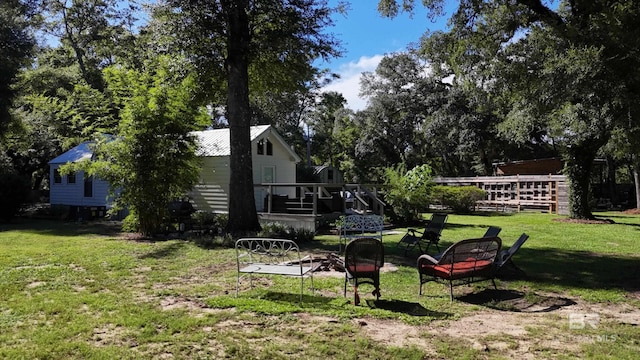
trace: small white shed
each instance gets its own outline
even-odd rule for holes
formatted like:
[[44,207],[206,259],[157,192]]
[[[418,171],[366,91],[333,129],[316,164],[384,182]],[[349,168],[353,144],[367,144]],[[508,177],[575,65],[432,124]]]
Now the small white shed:
[[[195,132],[200,146],[198,155],[203,158],[202,168],[199,182],[189,194],[196,209],[222,213],[228,213],[228,203],[229,185],[232,180],[229,167],[230,157],[230,136],[229,129],[216,129]],[[252,150],[253,184],[266,183],[296,183],[296,164],[302,160],[276,131],[272,126],[268,125],[251,126],[250,133]],[[254,192],[257,211],[264,211],[264,200],[267,195],[267,188],[255,187]],[[274,190],[275,195],[286,195],[290,197],[295,197],[295,187],[279,187]]]
[[91,142],[84,142],[71,149],[57,157],[49,161],[50,173],[50,204],[76,207],[80,210],[92,209],[96,211],[102,211],[110,207],[109,194],[109,185],[106,181],[90,176],[85,176],[84,172],[82,171],[65,175],[61,175],[59,171],[60,166],[69,163],[73,163],[87,159],[91,159],[92,155]]
[[314,166],[314,174],[318,176],[319,182],[324,183],[335,184],[339,184],[344,183],[343,173],[338,169],[331,166],[322,165],[324,166]]

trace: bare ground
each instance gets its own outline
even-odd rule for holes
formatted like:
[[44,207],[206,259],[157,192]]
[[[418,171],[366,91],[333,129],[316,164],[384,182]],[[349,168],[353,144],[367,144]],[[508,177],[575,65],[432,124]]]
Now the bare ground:
[[[398,347],[414,347],[422,350],[429,356],[438,356],[438,341],[461,344],[486,353],[489,358],[492,354],[508,358],[533,359],[544,357],[548,354],[579,354],[580,348],[583,344],[599,341],[596,337],[569,330],[569,318],[571,314],[598,314],[600,322],[608,321],[627,324],[634,326],[640,326],[640,309],[624,304],[610,305],[588,303],[580,299],[563,297],[556,294],[549,294],[538,297],[534,304],[518,296],[504,301],[511,302],[512,310],[507,311],[483,307],[457,319],[447,319],[435,320],[426,325],[412,325],[402,321],[372,318],[358,318],[349,320],[355,328],[360,329],[360,334],[383,346]],[[344,321],[333,317],[312,315],[307,313],[294,314],[298,320],[289,324],[295,331],[316,332]],[[179,308],[186,309],[195,316],[221,311],[233,311],[233,309],[215,310],[198,301],[173,297],[167,297],[161,300],[161,306],[164,311]],[[259,320],[254,324],[246,320],[225,320],[203,331],[208,332],[214,329],[222,330],[228,327],[236,329],[240,325],[248,331],[254,326],[260,326],[265,320]],[[495,298],[495,291],[487,291],[470,297],[478,301],[480,297]],[[385,305],[385,301],[381,300],[375,303],[369,302],[369,306]],[[467,301],[465,296],[455,301]]]

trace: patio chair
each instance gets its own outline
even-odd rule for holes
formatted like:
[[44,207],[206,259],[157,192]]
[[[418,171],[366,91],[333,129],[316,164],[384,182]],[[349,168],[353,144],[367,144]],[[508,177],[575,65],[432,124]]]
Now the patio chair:
[[347,244],[345,250],[345,274],[344,295],[346,298],[347,283],[351,284],[354,288],[354,304],[358,305],[360,301],[358,293],[358,286],[362,284],[372,284],[374,287],[372,294],[376,296],[376,301],[380,296],[380,288],[379,273],[384,264],[384,248],[382,242],[375,238],[357,238]]
[[[424,229],[421,233],[415,229],[409,228],[406,233],[398,243],[398,246],[405,246],[405,257],[409,251],[417,246],[421,253],[427,253],[431,245],[434,244],[440,253],[440,250],[438,244],[440,236],[448,217],[448,215],[444,213],[434,213]],[[426,242],[426,249],[423,251],[422,247]]]
[[514,255],[521,247],[528,238],[529,237],[526,233],[522,233],[516,242],[508,249],[503,249],[500,253],[496,262],[496,266],[497,272],[507,264],[514,268],[518,271],[523,272],[522,270],[513,263],[512,258]]
[[436,281],[448,283],[450,291],[450,299],[453,300],[453,287],[456,285],[468,284],[479,281],[490,280],[497,289],[494,277],[497,270],[496,265],[497,260],[501,247],[501,239],[497,237],[485,237],[481,238],[463,240],[452,245],[444,251],[438,260],[429,255],[421,255],[417,261],[417,267],[420,279],[420,287],[419,294],[422,295],[422,289],[424,284],[430,281]]
[[[486,231],[484,235],[483,234],[483,238],[492,238],[497,237],[500,232],[501,232],[501,228],[499,227],[494,226],[490,226]],[[442,257],[443,253],[442,252],[431,256],[435,259],[438,260]]]
[[485,238],[497,237],[500,232],[501,232],[501,228],[499,227],[494,226],[490,226],[486,231],[484,235],[482,236]]

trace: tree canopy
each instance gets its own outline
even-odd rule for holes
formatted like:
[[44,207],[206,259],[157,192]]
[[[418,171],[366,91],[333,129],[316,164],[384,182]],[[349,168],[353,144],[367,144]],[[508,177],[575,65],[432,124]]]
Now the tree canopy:
[[252,123],[252,115],[250,98],[271,92],[294,92],[306,89],[306,85],[319,73],[312,64],[313,60],[320,57],[327,58],[338,54],[338,42],[331,36],[324,33],[325,27],[331,23],[330,15],[333,10],[327,6],[325,1],[309,0],[270,1],[193,1],[169,0],[155,11],[157,20],[166,25],[171,46],[186,54],[205,84],[203,97],[212,102],[223,102],[226,106],[226,115],[230,128],[231,154],[230,167],[231,175],[228,232],[239,233],[260,229],[255,205],[249,129]]
[[[635,1],[589,0],[559,1],[555,10],[541,0],[494,1],[472,0],[461,0],[450,19],[450,31],[431,34],[425,37],[422,49],[438,71],[455,75],[455,81],[468,88],[480,88],[486,92],[498,115],[502,116],[501,133],[520,142],[547,141],[561,147],[566,166],[565,171],[570,180],[570,212],[572,217],[592,218],[589,202],[589,180],[593,161],[599,149],[606,144],[615,128],[639,123],[634,99],[638,98],[638,76],[636,71],[640,58],[634,55],[639,49],[637,24],[640,7]],[[400,11],[413,11],[414,1],[381,0],[378,9],[387,16],[394,16]],[[444,0],[427,0],[422,2],[434,16],[442,16]]]

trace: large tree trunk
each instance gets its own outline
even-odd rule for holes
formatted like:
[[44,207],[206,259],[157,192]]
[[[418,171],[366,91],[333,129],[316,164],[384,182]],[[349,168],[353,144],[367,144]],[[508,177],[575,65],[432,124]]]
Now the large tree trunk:
[[222,2],[223,8],[228,17],[228,31],[227,45],[228,53],[226,62],[228,86],[227,99],[231,154],[230,161],[229,214],[227,231],[233,234],[244,234],[248,232],[261,230],[257,214],[254,193],[250,131],[251,117],[249,94],[248,57],[250,42],[250,35],[248,13],[248,0],[227,0]]
[[590,146],[583,146],[575,145],[568,149],[568,153],[565,162],[565,172],[569,182],[569,214],[571,218],[580,219],[593,219],[590,203],[590,179],[593,162],[595,158],[595,153]]

